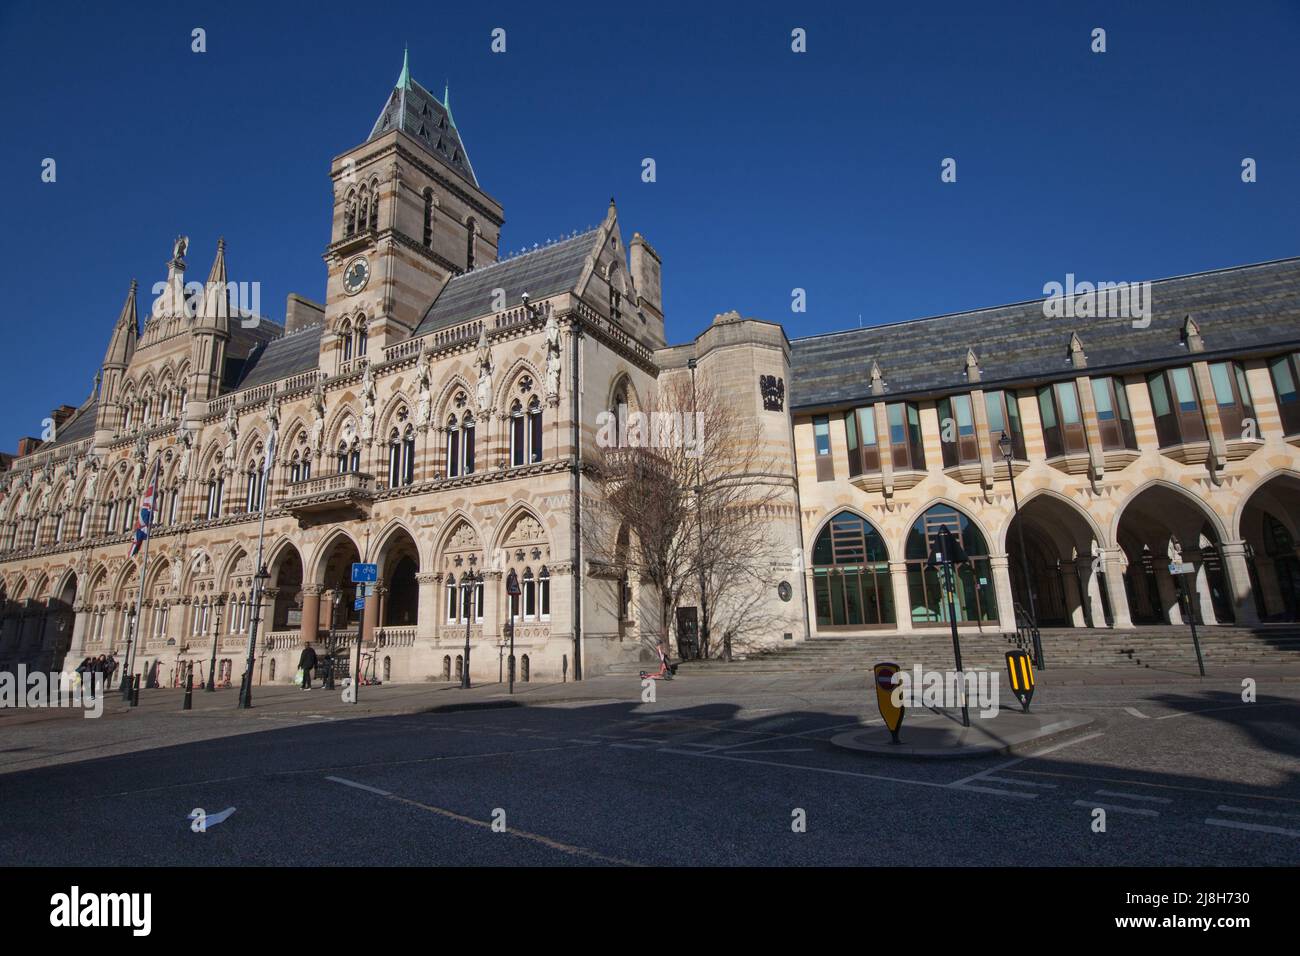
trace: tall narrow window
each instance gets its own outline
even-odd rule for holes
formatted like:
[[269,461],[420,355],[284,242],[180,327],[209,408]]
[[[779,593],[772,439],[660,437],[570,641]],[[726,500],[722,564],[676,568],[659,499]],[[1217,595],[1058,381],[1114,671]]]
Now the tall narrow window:
[[477,227],[476,220],[471,216],[466,223],[467,236],[466,245],[466,271],[472,271],[475,267],[476,262],[475,251],[475,235]]
[[1284,433],[1289,436],[1300,432],[1300,364],[1300,352],[1273,358],[1269,363],[1270,374],[1277,397],[1279,411]]
[[447,478],[460,476],[460,465],[461,461],[460,444],[461,435],[456,417],[453,415],[448,419],[447,434]]
[[530,401],[527,414],[528,422],[528,441],[529,449],[528,460],[533,463],[540,462],[542,458],[542,414],[540,401],[535,395]]
[[1189,368],[1180,367],[1148,375],[1148,383],[1156,425],[1157,434],[1161,447],[1206,440],[1206,430],[1196,387]]
[[[1243,365],[1236,362],[1219,362],[1208,367],[1225,438],[1231,440],[1247,437],[1247,420],[1255,425],[1255,413]],[[1252,437],[1259,434],[1256,426]]]
[[536,592],[536,583],[531,569],[525,569],[523,577],[523,611],[525,620],[533,620],[536,616],[537,597]]
[[1005,432],[1012,441],[1012,454],[1015,459],[1024,460],[1026,455],[1017,399],[1015,392],[999,391],[985,392],[985,398],[990,440],[995,445]]
[[433,200],[433,193],[431,189],[426,188],[423,193],[424,205],[424,216],[423,245],[427,248],[431,248],[433,244],[433,211],[434,207]]
[[816,464],[816,477],[818,481],[828,481],[834,479],[834,474],[829,429],[829,417],[824,415],[814,417],[812,422],[813,426],[815,458]]
[[447,623],[455,623],[457,619],[458,602],[457,597],[457,586],[455,576],[449,574],[447,580]]
[[544,621],[550,619],[550,577],[549,570],[544,566],[540,571],[538,578],[540,619]]
[[1087,442],[1075,384],[1071,381],[1041,387],[1038,391],[1038,396],[1046,453],[1049,458],[1067,454],[1087,453]]
[[363,317],[358,320],[356,327],[356,342],[355,353],[358,358],[367,354],[368,340],[367,326]]
[[354,344],[350,322],[345,321],[340,328],[340,334],[342,338],[343,356],[343,361],[348,361],[354,356]]
[[521,466],[526,463],[526,425],[522,406],[517,399],[512,405],[510,427],[511,461],[512,466]]
[[402,478],[402,444],[398,430],[394,428],[390,431],[389,442],[388,471],[390,487],[396,487],[403,483]]
[[415,440],[415,431],[413,426],[408,424],[405,429],[402,441],[402,465],[401,476],[403,485],[411,485],[414,480]]
[[979,462],[979,454],[970,395],[954,395],[940,401],[938,407],[940,423],[942,454],[945,467]]
[[1136,437],[1123,381],[1115,377],[1101,377],[1092,379],[1092,389],[1102,443],[1103,450],[1137,449]]
[[893,403],[887,406],[887,416],[893,468],[899,469],[925,470],[925,462],[919,418],[919,410],[914,403]]

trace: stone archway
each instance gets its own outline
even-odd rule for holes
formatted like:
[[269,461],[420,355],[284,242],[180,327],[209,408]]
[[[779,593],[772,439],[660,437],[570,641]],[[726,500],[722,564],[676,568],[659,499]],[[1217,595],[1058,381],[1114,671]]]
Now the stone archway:
[[[1217,518],[1187,493],[1168,485],[1156,484],[1144,488],[1126,503],[1117,522],[1117,543],[1123,552],[1126,566],[1123,576],[1125,592],[1115,600],[1125,600],[1133,624],[1183,624],[1189,611],[1199,624],[1225,624],[1234,622],[1234,584],[1248,594],[1247,582],[1234,582],[1228,572]],[[1191,564],[1192,575],[1170,574],[1171,564]]]
[[[1022,503],[1019,512],[1006,527],[1004,534],[1012,592],[1016,604],[1026,609],[1030,607],[1030,588],[1026,586],[1026,567],[1032,587],[1033,607],[1040,627],[1103,627],[1112,621],[1110,598],[1103,575],[1097,573],[1103,544],[1093,523],[1072,503],[1054,494],[1040,493]],[[1022,533],[1025,553],[1021,552]]]
[[1282,473],[1269,478],[1259,485],[1243,503],[1238,528],[1249,573],[1254,608],[1261,620],[1300,622],[1300,476],[1290,473]]

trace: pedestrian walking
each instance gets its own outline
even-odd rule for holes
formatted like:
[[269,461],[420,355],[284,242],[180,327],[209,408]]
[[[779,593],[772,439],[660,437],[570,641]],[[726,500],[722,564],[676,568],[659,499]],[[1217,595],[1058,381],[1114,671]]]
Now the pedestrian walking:
[[317,654],[309,641],[304,647],[300,655],[299,666],[302,673],[302,690],[311,690],[312,672],[316,665],[317,659]]

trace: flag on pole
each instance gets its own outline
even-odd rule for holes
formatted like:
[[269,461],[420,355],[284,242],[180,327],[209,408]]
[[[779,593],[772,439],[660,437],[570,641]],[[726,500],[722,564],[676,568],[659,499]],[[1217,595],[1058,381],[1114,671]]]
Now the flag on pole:
[[152,475],[141,503],[133,534],[129,557],[134,558],[149,535],[149,531],[153,520],[157,485],[161,461],[161,457],[156,460]]

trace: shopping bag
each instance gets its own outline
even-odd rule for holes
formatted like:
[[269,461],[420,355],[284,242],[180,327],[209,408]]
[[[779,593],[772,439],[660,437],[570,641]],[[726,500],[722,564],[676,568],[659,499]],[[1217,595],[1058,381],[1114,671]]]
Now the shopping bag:
[[304,672],[302,668],[298,668],[294,677],[293,682],[296,686],[302,686],[304,676]]

